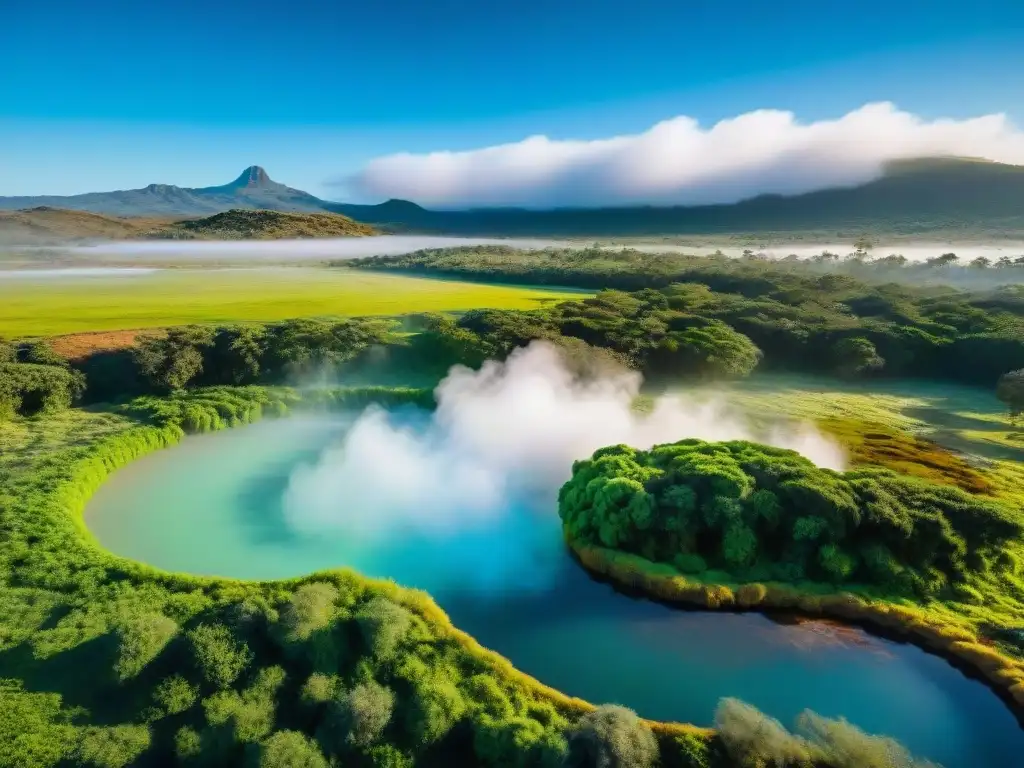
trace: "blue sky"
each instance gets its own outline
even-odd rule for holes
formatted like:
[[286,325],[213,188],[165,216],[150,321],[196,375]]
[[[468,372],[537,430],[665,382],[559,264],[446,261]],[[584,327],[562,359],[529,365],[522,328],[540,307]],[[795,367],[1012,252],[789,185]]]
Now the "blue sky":
[[1024,121],[1024,4],[1018,0],[958,2],[903,0],[849,2],[736,0],[732,3],[676,0],[521,0],[517,2],[379,0],[371,3],[185,0],[173,2],[51,0],[46,3],[5,3],[0,35],[0,194],[64,194],[143,186],[151,181],[199,186],[226,182],[248,164],[260,163],[278,180],[326,197],[352,197],[327,183],[382,154],[480,147],[542,133],[553,137],[590,139],[643,130],[658,120],[685,113],[707,123],[761,107],[792,109],[802,121],[839,116],[869,101],[888,100],[928,119],[1005,112],[1020,126]]

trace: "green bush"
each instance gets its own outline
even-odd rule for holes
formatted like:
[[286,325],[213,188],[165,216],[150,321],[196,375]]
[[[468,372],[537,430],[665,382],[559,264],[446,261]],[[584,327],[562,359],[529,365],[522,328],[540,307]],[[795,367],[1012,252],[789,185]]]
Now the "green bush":
[[328,763],[314,741],[300,732],[284,730],[275,732],[260,744],[249,746],[247,763],[254,768],[328,768]]
[[592,766],[604,768],[652,768],[659,762],[659,749],[657,739],[646,724],[632,711],[620,706],[607,705],[583,716],[569,734],[566,765],[581,768]]
[[621,445],[600,449],[588,460],[575,462],[572,477],[559,492],[559,512],[568,538],[676,565],[683,572],[701,572],[704,565],[724,571],[742,582],[767,573],[784,582],[802,574],[822,581],[872,583],[890,590],[936,594],[977,574],[1003,570],[1002,547],[1024,531],[1021,517],[999,504],[948,486],[934,485],[879,469],[860,469],[842,473],[818,467],[795,452],[741,441],[712,443],[691,439],[640,451]]
[[189,631],[188,636],[197,668],[204,679],[215,687],[224,688],[232,684],[242,673],[254,658],[252,651],[243,643],[235,639],[227,626],[220,624],[202,624]]
[[160,682],[154,690],[154,701],[166,714],[171,715],[179,714],[191,708],[197,700],[199,692],[197,687],[189,683],[186,679],[179,675],[173,675]]
[[406,608],[382,597],[374,597],[355,616],[364,641],[373,656],[379,660],[385,661],[392,658],[412,626],[412,616]]
[[87,727],[82,733],[76,757],[82,764],[99,768],[121,768],[134,764],[138,757],[150,746],[151,736],[149,728],[139,725],[121,725],[104,727]]
[[333,753],[343,752],[346,747],[368,748],[378,742],[391,719],[395,704],[395,694],[388,688],[372,680],[357,685],[351,690],[336,696],[334,703],[329,709],[323,737]]
[[0,363],[0,421],[19,415],[28,416],[40,413],[49,413],[69,408],[83,393],[85,384],[83,375],[64,367],[26,363]]
[[178,625],[171,619],[160,614],[146,613],[124,619],[117,631],[119,643],[115,671],[119,680],[127,680],[139,674],[145,666],[151,662],[177,634],[179,630]]

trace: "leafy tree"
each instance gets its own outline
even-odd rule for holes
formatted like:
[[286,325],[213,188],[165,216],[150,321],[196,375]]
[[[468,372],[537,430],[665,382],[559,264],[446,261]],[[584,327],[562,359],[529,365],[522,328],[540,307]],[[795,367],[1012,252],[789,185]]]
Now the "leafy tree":
[[133,350],[135,360],[140,372],[155,390],[162,392],[170,392],[183,389],[203,371],[203,350],[214,343],[214,330],[203,326],[188,326],[170,329],[165,336],[153,336],[144,338]]
[[340,694],[330,708],[320,737],[333,754],[341,752],[348,746],[359,748],[368,748],[377,743],[391,719],[395,703],[394,692],[374,680],[356,685],[352,690]]
[[247,752],[247,764],[255,768],[328,768],[329,764],[313,740],[298,731],[282,730],[274,733],[264,741],[250,746]]
[[77,752],[77,758],[82,764],[99,768],[121,768],[134,764],[143,751],[149,748],[151,739],[150,731],[146,726],[136,725],[117,725],[119,726],[91,727],[84,729]]
[[646,724],[632,711],[617,705],[606,705],[581,717],[569,734],[566,765],[570,766],[602,768],[653,768],[659,761],[659,749],[657,739]]
[[996,392],[998,398],[1007,405],[1012,419],[1018,418],[1024,411],[1024,368],[1006,373],[999,379]]
[[364,640],[374,657],[380,660],[387,660],[393,657],[399,645],[412,627],[412,616],[406,608],[382,597],[373,597],[355,616]]
[[131,617],[122,622],[117,631],[119,645],[115,671],[119,680],[123,681],[134,677],[157,656],[178,632],[178,626],[172,619],[160,614],[147,613]]
[[883,368],[885,361],[878,353],[871,341],[862,337],[846,337],[839,341],[834,347],[835,369],[838,374],[845,377],[859,376]]
[[163,680],[154,690],[154,701],[166,714],[171,715],[179,714],[191,708],[198,698],[199,691],[197,687],[191,684],[183,677],[179,675],[174,675]]
[[235,639],[229,629],[224,624],[201,624],[188,632],[188,636],[197,668],[207,682],[219,688],[225,688],[233,683],[249,665],[253,659],[253,653],[245,644]]

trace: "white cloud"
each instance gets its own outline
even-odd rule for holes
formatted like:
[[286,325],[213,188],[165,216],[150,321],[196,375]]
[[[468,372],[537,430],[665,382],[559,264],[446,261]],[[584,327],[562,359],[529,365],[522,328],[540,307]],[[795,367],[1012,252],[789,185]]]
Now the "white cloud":
[[875,179],[888,161],[929,156],[967,156],[1024,165],[1024,135],[1001,113],[963,120],[943,119],[928,121],[883,102],[866,105],[835,120],[800,123],[792,112],[762,109],[723,120],[707,129],[691,118],[683,115],[658,123],[644,133],[592,141],[556,140],[536,135],[519,142],[460,152],[440,151],[427,154],[396,154],[372,160],[351,182],[366,196],[406,199],[437,208],[500,206],[542,207],[623,204],[686,204],[731,203],[763,193],[795,194],[830,187],[856,185]]

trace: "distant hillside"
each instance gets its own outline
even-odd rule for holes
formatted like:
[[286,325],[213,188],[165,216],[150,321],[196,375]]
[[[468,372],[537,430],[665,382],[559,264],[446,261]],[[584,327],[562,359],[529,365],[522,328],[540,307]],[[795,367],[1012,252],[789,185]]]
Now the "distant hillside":
[[262,240],[362,236],[372,235],[378,233],[373,227],[353,220],[346,216],[334,213],[291,213],[269,210],[255,210],[234,209],[205,218],[179,221],[155,231],[147,233],[147,237],[165,239],[210,239],[223,240],[256,239]]
[[37,207],[32,209],[12,211],[0,211],[0,244],[21,244],[52,243],[76,239],[89,239],[106,240],[138,237],[149,231],[167,226],[171,220],[151,217],[118,218],[89,212],[45,207]]
[[329,202],[270,180],[263,168],[252,166],[228,186],[191,189],[155,184],[144,189],[56,198],[0,198],[0,209],[25,208],[46,205],[118,215],[202,216],[240,208],[312,213],[334,212],[392,231],[477,235],[572,237],[637,237],[744,233],[863,232],[905,235],[939,233],[994,237],[1024,234],[1024,167],[967,159],[952,158],[908,161],[892,164],[882,178],[858,187],[826,190],[794,196],[765,195],[735,204],[685,207],[626,207],[595,209],[562,209],[538,211],[503,208],[454,211],[430,211],[408,201],[393,200],[377,205],[359,205]]
[[174,217],[207,215],[237,208],[306,212],[325,211],[325,203],[314,196],[273,181],[262,167],[251,166],[232,182],[221,186],[198,188],[186,188],[164,184],[153,184],[141,189],[92,193],[70,196],[18,197],[0,197],[0,209],[19,209],[43,206],[94,212],[118,216],[161,216]]
[[335,205],[331,208],[363,221],[431,232],[547,236],[645,236],[818,231],[839,229],[907,234],[941,231],[981,234],[1024,233],[1024,167],[966,159],[930,159],[893,163],[882,178],[857,187],[825,190],[795,196],[765,195],[735,204],[682,207],[630,207],[533,211],[518,209],[484,209],[447,212],[429,211],[401,200],[374,206]]

